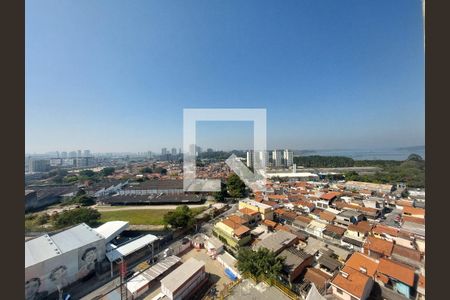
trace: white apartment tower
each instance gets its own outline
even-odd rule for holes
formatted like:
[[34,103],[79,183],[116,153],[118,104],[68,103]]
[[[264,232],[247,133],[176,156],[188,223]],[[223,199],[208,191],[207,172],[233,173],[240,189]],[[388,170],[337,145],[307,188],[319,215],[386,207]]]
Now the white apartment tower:
[[281,167],[282,165],[282,152],[279,150],[273,150],[272,153],[272,165],[275,167]]
[[247,150],[246,157],[246,164],[248,168],[253,168],[254,162],[254,152],[253,150],[249,150],[248,152]]
[[293,165],[293,151],[291,151],[287,149],[285,150],[284,151],[284,157],[283,155],[284,161],[286,166],[289,167]]

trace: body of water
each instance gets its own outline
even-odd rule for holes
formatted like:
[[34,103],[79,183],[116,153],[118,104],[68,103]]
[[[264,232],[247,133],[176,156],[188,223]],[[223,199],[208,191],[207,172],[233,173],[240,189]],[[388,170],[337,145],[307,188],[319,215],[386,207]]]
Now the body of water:
[[355,160],[406,160],[409,155],[413,153],[420,155],[421,157],[425,159],[425,146],[419,146],[417,147],[394,148],[388,149],[357,149],[335,150],[321,150],[301,151],[302,156],[316,155],[327,156],[343,156],[352,158]]

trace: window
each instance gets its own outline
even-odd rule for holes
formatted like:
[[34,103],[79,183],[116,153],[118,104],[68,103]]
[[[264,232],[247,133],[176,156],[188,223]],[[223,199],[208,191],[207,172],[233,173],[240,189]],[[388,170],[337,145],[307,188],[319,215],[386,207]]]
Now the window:
[[352,296],[351,295],[351,300],[358,300],[358,299]]
[[343,293],[342,289],[338,288],[337,287],[337,292],[342,295]]

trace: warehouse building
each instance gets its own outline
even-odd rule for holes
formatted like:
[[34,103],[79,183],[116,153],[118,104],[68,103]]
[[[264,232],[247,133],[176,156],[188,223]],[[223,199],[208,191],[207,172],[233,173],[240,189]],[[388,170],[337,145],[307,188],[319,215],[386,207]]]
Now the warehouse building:
[[169,299],[174,300],[190,299],[189,297],[195,293],[208,279],[206,275],[205,268],[205,263],[196,259],[192,257],[172,272],[167,276],[161,280],[161,290]]
[[105,238],[87,225],[83,223],[52,236],[46,235],[25,242],[25,299],[35,299],[39,297],[44,297],[96,271],[99,263],[105,259]]
[[93,273],[107,271],[107,258],[121,259],[154,242],[158,238],[152,235],[137,239],[138,242],[131,242],[118,247],[109,242],[113,240],[128,228],[128,222],[118,221],[113,221],[104,224],[94,229],[83,223],[53,235],[46,234],[25,242],[25,299],[38,299],[47,297],[53,293],[60,291],[67,286]]

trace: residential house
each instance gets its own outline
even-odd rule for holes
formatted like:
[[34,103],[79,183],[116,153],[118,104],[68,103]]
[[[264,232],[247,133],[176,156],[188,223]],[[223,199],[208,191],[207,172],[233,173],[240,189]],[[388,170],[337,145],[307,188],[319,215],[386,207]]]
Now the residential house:
[[333,277],[319,269],[311,267],[309,267],[308,269],[307,267],[304,277],[304,281],[311,283],[315,283],[314,284],[320,293],[323,294],[327,288],[328,287],[328,283],[331,279]]
[[301,211],[304,213],[311,213],[315,208],[315,204],[312,202],[304,200],[299,200],[301,201],[294,202],[294,206],[295,206]]
[[342,245],[347,245],[351,247],[357,251],[361,250],[365,240],[372,228],[372,225],[365,221],[361,221],[356,224],[351,224],[348,226],[346,231],[342,240]]
[[374,220],[378,219],[381,215],[381,209],[379,208],[366,207],[360,206],[358,209],[358,211],[364,215],[368,220]]
[[317,237],[322,238],[322,234],[325,229],[327,225],[327,224],[317,220],[312,220],[308,225],[306,228],[306,232]]
[[339,225],[348,226],[348,225],[356,223],[363,220],[364,215],[359,212],[352,210],[345,210],[340,213],[336,215],[334,222]]
[[373,279],[370,277],[348,266],[344,266],[340,273],[335,276],[331,283],[332,291],[333,295],[339,299],[346,300],[364,300],[368,298],[371,292],[373,285]]
[[333,242],[338,243],[340,242],[346,230],[346,229],[341,227],[329,224],[327,225],[326,225],[325,229],[322,233],[322,235],[325,240],[329,240]]
[[403,206],[403,215],[406,216],[423,219],[425,218],[425,209],[421,208],[405,206],[404,208]]
[[318,259],[317,261],[321,269],[322,270],[328,272],[329,274],[333,274],[339,270],[342,266],[342,263],[338,260],[334,258],[329,254],[322,254]]
[[230,247],[232,251],[237,251],[239,247],[243,246],[249,243],[251,239],[250,230],[247,226],[237,223],[228,218],[222,221],[217,222],[214,226],[213,230],[213,234]]
[[239,210],[238,209],[237,213],[240,217],[246,220],[248,225],[252,227],[256,225],[262,219],[261,214],[257,211],[247,208],[243,208]]
[[376,277],[376,281],[380,284],[388,288],[390,288],[408,298],[410,298],[412,290],[414,286],[415,275],[413,269],[397,262],[387,259],[381,258],[377,270]]
[[273,208],[271,205],[265,204],[262,201],[261,203],[250,199],[244,199],[239,201],[239,204],[238,209],[248,208],[249,209],[256,211],[260,213],[263,220],[266,219],[273,220]]
[[285,249],[293,245],[298,243],[298,239],[297,236],[289,232],[283,230],[279,230],[263,239],[253,246],[253,250],[257,251],[256,250],[262,247],[274,252],[277,254],[281,253]]
[[377,258],[390,257],[393,249],[393,243],[385,240],[376,238],[371,236],[369,236],[365,241],[363,249],[365,254],[367,254],[372,257]]
[[292,283],[305,269],[307,267],[311,266],[314,260],[313,256],[304,252],[304,251],[296,249],[295,247],[290,247],[283,250],[278,256],[285,258],[282,271],[282,276],[287,282]]
[[329,224],[333,224],[334,219],[335,221],[336,215],[327,211],[323,211],[319,213],[319,218],[325,222]]
[[292,226],[297,228],[301,230],[306,230],[306,228],[312,220],[313,219],[307,216],[302,215],[298,215],[295,219],[292,225]]
[[377,269],[379,264],[377,260],[373,258],[363,254],[359,252],[354,252],[352,255],[345,264],[345,265],[354,269],[374,279],[376,274]]
[[402,246],[400,245],[394,244],[393,249],[391,256],[393,260],[400,262],[412,267],[418,268],[423,267],[423,263],[421,261],[421,255],[420,251]]

